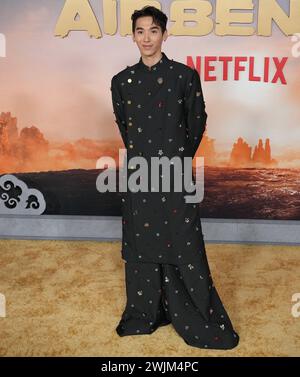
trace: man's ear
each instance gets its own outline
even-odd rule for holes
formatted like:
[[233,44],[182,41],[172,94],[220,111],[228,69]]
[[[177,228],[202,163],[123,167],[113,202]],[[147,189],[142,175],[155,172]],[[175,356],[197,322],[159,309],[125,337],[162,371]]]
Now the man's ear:
[[166,41],[168,37],[168,33],[167,29],[166,29],[163,35],[163,40]]

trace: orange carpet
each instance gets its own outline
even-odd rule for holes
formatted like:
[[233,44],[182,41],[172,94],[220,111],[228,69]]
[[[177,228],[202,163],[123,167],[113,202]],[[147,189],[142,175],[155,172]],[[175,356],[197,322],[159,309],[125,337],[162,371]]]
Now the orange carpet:
[[296,318],[292,316],[292,295],[300,291],[300,246],[276,246],[244,244],[218,244],[206,243],[207,255],[215,285],[234,326],[240,337],[240,344],[233,350],[207,350],[188,346],[175,331],[171,324],[160,328],[150,335],[137,335],[120,338],[115,331],[126,302],[123,260],[120,255],[120,242],[22,240],[0,240],[0,292],[6,297],[6,317],[0,318],[0,356],[7,356],[268,356],[300,356],[300,317]]

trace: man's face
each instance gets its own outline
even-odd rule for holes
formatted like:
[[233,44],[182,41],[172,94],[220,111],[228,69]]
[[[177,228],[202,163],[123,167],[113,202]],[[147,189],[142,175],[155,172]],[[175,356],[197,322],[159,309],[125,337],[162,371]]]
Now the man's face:
[[151,16],[147,16],[143,17],[139,17],[136,21],[135,31],[133,35],[133,41],[136,42],[142,56],[150,56],[154,55],[159,51],[161,51],[161,47],[163,40],[167,40],[167,30],[162,35],[162,31],[159,25],[154,24]]

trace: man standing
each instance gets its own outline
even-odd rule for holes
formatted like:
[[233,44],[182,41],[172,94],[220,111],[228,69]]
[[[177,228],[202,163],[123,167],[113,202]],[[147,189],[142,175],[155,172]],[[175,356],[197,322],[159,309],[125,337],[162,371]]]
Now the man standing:
[[[159,327],[171,323],[187,344],[200,348],[229,349],[238,345],[239,337],[234,329],[213,283],[206,255],[198,204],[186,203],[187,190],[175,191],[173,174],[169,180],[171,185],[168,192],[158,189],[152,182],[152,176],[148,168],[145,181],[151,183],[148,191],[128,190],[122,195],[122,254],[125,264],[127,303],[116,331],[121,336],[143,334],[150,334]],[[154,158],[164,161],[162,174],[158,176],[165,179],[165,165],[168,160],[171,171],[176,162],[189,158],[190,166],[200,143],[206,126],[207,115],[198,71],[183,64],[169,59],[161,50],[162,42],[167,40],[167,16],[155,7],[148,6],[134,12],[132,18],[133,41],[137,44],[141,54],[139,62],[124,69],[114,76],[111,81],[112,101],[116,121],[126,149],[128,162],[135,157],[142,159],[149,165]],[[136,177],[136,165],[130,162],[126,172],[130,180]],[[180,173],[180,180],[184,177],[185,173]]]

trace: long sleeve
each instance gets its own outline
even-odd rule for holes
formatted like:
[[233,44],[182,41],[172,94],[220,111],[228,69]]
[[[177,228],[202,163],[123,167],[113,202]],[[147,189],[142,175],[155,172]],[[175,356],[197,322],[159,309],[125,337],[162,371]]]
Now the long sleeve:
[[194,157],[202,139],[202,137],[206,127],[207,114],[205,110],[205,103],[202,90],[200,78],[198,71],[194,68],[191,78],[187,83],[187,87],[185,93],[185,110],[186,118],[187,132],[191,147],[192,157]]
[[115,122],[117,123],[121,137],[126,148],[127,148],[127,126],[125,118],[124,107],[122,101],[122,100],[119,89],[117,85],[116,78],[114,75],[111,81],[111,87],[112,103],[115,116],[116,117]]

